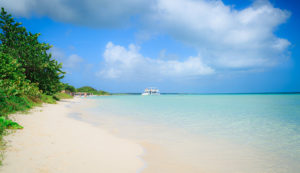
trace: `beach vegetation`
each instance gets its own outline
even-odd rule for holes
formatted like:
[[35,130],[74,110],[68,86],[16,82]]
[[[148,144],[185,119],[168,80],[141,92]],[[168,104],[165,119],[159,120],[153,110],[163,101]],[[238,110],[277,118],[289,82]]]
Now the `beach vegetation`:
[[21,23],[15,21],[13,17],[9,14],[2,8],[0,18],[0,26],[1,32],[0,36],[1,46],[1,52],[13,58],[19,65],[17,70],[21,70],[24,75],[25,79],[36,85],[43,93],[50,95],[60,91],[62,86],[60,80],[64,77],[64,73],[61,69],[63,64],[57,62],[52,56],[51,53],[48,53],[51,46],[47,43],[40,42],[39,39],[40,33],[34,34],[27,31],[26,28],[21,25]]
[[[65,73],[62,70],[62,64],[56,61],[49,52],[51,45],[39,41],[40,34],[34,34],[26,30],[26,28],[20,23],[15,21],[13,17],[2,8],[0,15],[0,139],[5,129],[9,128],[20,129],[21,126],[9,119],[8,115],[20,111],[26,111],[35,106],[40,105],[43,103],[54,103],[58,100],[73,97],[64,93],[60,93],[66,86],[60,81],[64,76]],[[73,90],[72,86],[68,85],[68,90]]]
[[83,86],[85,87],[77,88],[77,92],[83,92],[92,93],[94,95],[109,95],[111,94],[105,91],[100,90],[96,90],[96,89],[89,86]]
[[22,126],[12,120],[9,115],[20,111],[25,112],[35,106],[39,106],[44,103],[53,104],[62,99],[68,99],[74,97],[67,93],[78,92],[87,92],[92,93],[95,95],[108,95],[109,93],[102,91],[98,91],[91,87],[82,87],[78,89],[71,85],[70,84],[62,83],[61,80],[64,76],[65,72],[62,71],[62,64],[55,60],[55,59],[49,51],[52,46],[47,43],[41,42],[39,39],[40,33],[30,33],[22,24],[18,22],[2,8],[0,14],[0,148],[3,143],[2,137],[5,133],[6,129],[22,129]]
[[13,129],[23,129],[23,127],[17,123],[9,119],[6,119],[8,118],[2,116],[1,118],[0,116],[1,127],[0,127],[1,129],[0,130],[2,130],[6,128]]
[[57,101],[63,99],[70,99],[74,97],[66,93],[57,93],[53,95],[53,98],[57,100]]
[[69,83],[64,83],[63,86],[63,90],[70,92],[76,92],[76,88],[74,86],[67,84]]

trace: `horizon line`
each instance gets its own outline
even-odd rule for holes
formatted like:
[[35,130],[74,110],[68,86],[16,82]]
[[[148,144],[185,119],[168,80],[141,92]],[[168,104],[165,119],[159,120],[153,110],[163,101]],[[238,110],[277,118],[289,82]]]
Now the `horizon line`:
[[[179,93],[175,92],[164,92],[160,94],[204,94],[202,95],[209,94],[300,94],[300,91],[296,91],[294,92],[235,92],[237,93],[229,92],[223,92],[223,93],[221,92],[217,93],[219,92],[213,93],[191,93],[177,92]],[[111,94],[140,94],[143,92],[117,92],[115,93],[111,92]]]

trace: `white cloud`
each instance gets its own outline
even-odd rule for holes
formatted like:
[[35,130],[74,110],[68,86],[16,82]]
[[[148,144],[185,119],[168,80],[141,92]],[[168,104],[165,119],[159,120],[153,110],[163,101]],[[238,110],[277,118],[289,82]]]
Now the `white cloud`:
[[54,46],[49,50],[49,53],[51,53],[52,57],[56,59],[58,62],[62,62],[65,57],[65,56],[64,52],[60,49]]
[[69,68],[74,68],[79,66],[81,62],[82,64],[83,60],[80,56],[77,55],[77,54],[73,54],[69,56],[64,63],[63,62],[64,67]]
[[66,56],[64,52],[60,49],[56,47],[52,47],[49,52],[50,53],[51,53],[53,58],[55,58],[58,62],[63,64],[63,68],[67,70],[74,69],[80,67],[84,61],[84,59],[78,55],[76,54],[72,54],[68,56]]
[[152,13],[145,17],[145,21],[150,21],[148,27],[153,26],[158,29],[169,34],[174,38],[195,47],[204,58],[209,60],[211,64],[222,67],[231,68],[237,68],[266,67],[275,65],[281,62],[282,58],[286,56],[290,42],[284,38],[279,38],[273,34],[275,29],[289,18],[290,14],[289,12],[273,7],[268,1],[257,1],[249,7],[242,10],[236,10],[229,6],[224,5],[222,1],[218,0],[207,1],[201,0],[197,1],[193,0],[159,0]]
[[104,59],[104,65],[102,69],[98,74],[98,76],[109,78],[132,78],[147,79],[151,78],[156,79],[180,77],[188,77],[193,76],[206,75],[214,73],[213,69],[203,63],[200,57],[189,57],[184,61],[168,60],[154,59],[145,57],[139,53],[139,47],[132,44],[128,46],[128,49],[122,46],[116,45],[110,42],[106,45],[106,49],[103,55]]
[[[194,47],[199,53],[203,61],[216,69],[221,68],[225,68],[229,69],[236,68],[252,69],[276,66],[286,60],[289,55],[288,49],[291,44],[287,39],[280,38],[273,33],[279,25],[287,21],[290,15],[288,11],[273,7],[273,5],[266,0],[256,0],[253,4],[246,8],[239,10],[234,9],[232,6],[226,5],[220,0],[151,0],[147,1],[133,0],[119,0],[118,2],[107,0],[54,0],[50,1],[46,0],[1,0],[0,4],[15,14],[28,17],[34,14],[42,16],[48,16],[54,20],[81,25],[96,27],[122,27],[128,25],[132,17],[137,17],[135,21],[139,21],[135,26],[139,27],[142,31],[138,32],[136,38],[142,40],[147,40],[154,33],[155,35],[159,33],[168,34],[173,38]],[[115,74],[119,70],[115,69],[110,73]],[[127,64],[124,62],[123,67]]]
[[4,7],[15,15],[29,17],[33,15],[43,16],[47,16],[57,21],[73,23],[73,24],[89,26],[96,27],[116,27],[120,26],[127,25],[130,17],[135,16],[146,11],[152,2],[152,0],[147,1],[133,0],[119,0],[117,1],[105,0],[42,0],[1,0],[0,5]]

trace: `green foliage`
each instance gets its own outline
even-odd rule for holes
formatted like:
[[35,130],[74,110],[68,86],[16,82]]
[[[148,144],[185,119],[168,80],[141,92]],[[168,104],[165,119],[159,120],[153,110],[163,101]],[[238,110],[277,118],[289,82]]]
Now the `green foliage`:
[[50,104],[55,104],[56,102],[56,101],[53,97],[53,96],[42,94],[41,99],[42,102]]
[[54,97],[58,100],[65,99],[70,99],[74,97],[70,95],[65,93],[57,93],[52,97]]
[[21,24],[15,21],[10,14],[8,14],[2,7],[0,15],[0,138],[5,128],[22,128],[20,125],[6,118],[8,114],[18,111],[25,111],[43,102],[48,103],[56,103],[56,99],[63,98],[67,96],[55,95],[54,94],[62,90],[64,86],[59,80],[63,78],[62,65],[52,58],[52,55],[48,53],[51,46],[45,43],[40,43],[38,39],[40,34],[33,34],[27,31],[25,27],[21,26]]
[[76,92],[76,91],[75,87],[66,83],[64,84],[63,85],[63,90],[71,92]]
[[[26,95],[38,97],[41,93],[38,88],[36,84],[32,83],[30,83],[30,81],[26,79],[24,74],[24,70],[18,62],[9,55],[2,52],[1,53],[1,48],[0,51],[0,92],[4,93],[3,97],[18,96]],[[0,47],[2,46],[1,44]],[[1,97],[0,100],[1,102]]]
[[111,94],[105,91],[99,90],[98,92],[99,94],[97,95],[111,95]]
[[77,92],[84,92],[91,93],[95,95],[111,95],[109,93],[101,90],[97,91],[97,90],[93,88],[88,86],[84,86],[84,87],[79,88],[78,87]]
[[41,99],[40,98],[41,102],[51,104],[55,104],[57,100],[58,101],[62,99],[70,99],[74,97],[70,95],[65,93],[57,93],[53,95],[48,95],[42,94]]
[[0,117],[0,126],[11,129],[23,129],[23,127],[17,123],[11,120],[4,117]]
[[7,129],[23,129],[23,127],[17,123],[13,121],[2,116],[3,117],[0,117],[0,140],[2,137],[2,135],[6,128]]
[[78,87],[77,92],[93,92],[97,91],[97,90],[93,88],[88,86],[84,86],[84,87],[79,88]]
[[3,99],[0,103],[0,112],[1,116],[4,116],[17,111],[24,111],[32,107],[33,105],[33,104],[29,99],[25,97],[11,96],[12,97],[7,97]]
[[0,116],[6,115],[14,112],[19,110],[23,111],[31,107],[30,100],[36,100],[33,98],[38,98],[42,95],[38,88],[36,84],[32,83],[26,79],[24,74],[24,70],[18,62],[9,55],[8,55],[0,51]]
[[0,18],[0,27],[1,31],[0,35],[1,47],[0,51],[11,56],[20,63],[19,69],[23,69],[22,73],[24,73],[26,78],[32,83],[36,83],[39,88],[43,93],[48,94],[53,94],[61,90],[62,85],[61,85],[60,81],[63,77],[64,72],[61,71],[62,65],[52,58],[52,55],[48,53],[48,52],[51,47],[49,44],[39,42],[38,38],[40,34],[33,34],[27,31],[26,28],[21,26],[21,23],[15,22],[11,15],[9,14],[2,8]]
[[21,26],[21,23],[15,22],[11,15],[6,13],[2,7],[0,18],[0,140],[5,129],[19,129],[24,128],[17,123],[7,118],[7,115],[19,111],[25,111],[44,102],[52,104],[56,103],[56,100],[71,98],[73,97],[64,93],[57,93],[63,89],[73,92],[76,90],[73,86],[66,84],[62,84],[60,81],[63,77],[64,72],[61,71],[62,65],[52,58],[52,55],[48,53],[51,46],[45,43],[41,43],[37,40],[40,34],[33,34],[27,31],[26,28]]

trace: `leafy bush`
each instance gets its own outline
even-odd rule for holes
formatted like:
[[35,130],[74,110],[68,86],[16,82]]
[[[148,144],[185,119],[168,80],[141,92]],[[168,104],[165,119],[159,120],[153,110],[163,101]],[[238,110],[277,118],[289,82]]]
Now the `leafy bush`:
[[13,96],[11,97],[6,98],[0,102],[0,110],[1,116],[4,116],[17,111],[24,111],[32,107],[33,104],[26,98],[22,97]]
[[41,100],[42,102],[50,104],[55,104],[56,102],[57,101],[53,98],[54,97],[49,95],[43,94],[42,93]]
[[9,55],[8,55],[0,51],[0,116],[6,115],[14,112],[19,110],[23,111],[31,107],[30,100],[36,98],[38,98],[42,95],[35,83],[30,83],[30,81],[26,79],[24,73],[23,75],[24,70],[18,62]]
[[0,117],[0,124],[1,124],[0,126],[3,126],[10,129],[23,129],[23,127],[17,123],[12,121],[13,120],[8,119],[4,117]]
[[54,98],[58,100],[65,99],[69,99],[74,97],[70,95],[65,93],[56,93],[56,95],[55,93],[53,97],[56,97]]
[[[0,116],[0,134],[3,134],[4,130],[7,129],[23,129],[23,127],[17,123],[13,121],[2,116],[1,118]],[[1,139],[1,135],[0,137]]]

